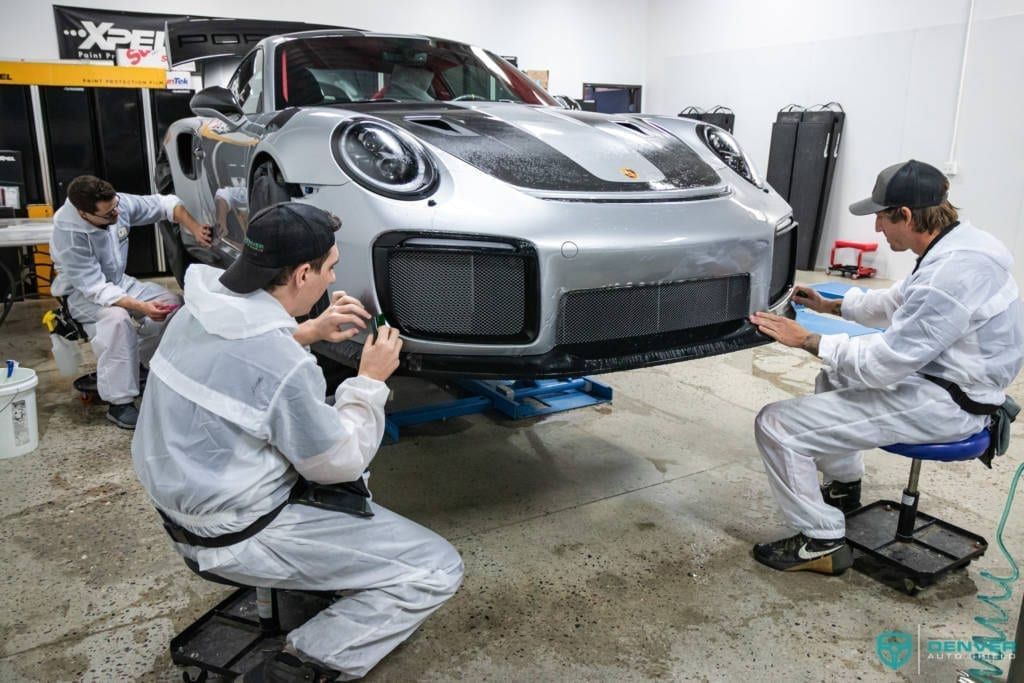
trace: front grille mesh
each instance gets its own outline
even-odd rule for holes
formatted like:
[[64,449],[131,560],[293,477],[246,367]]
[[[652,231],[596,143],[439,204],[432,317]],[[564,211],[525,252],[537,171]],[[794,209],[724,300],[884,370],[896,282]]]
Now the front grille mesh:
[[743,318],[749,313],[749,274],[738,274],[730,276],[656,284],[571,291],[562,297],[559,307],[558,344],[573,344],[622,339],[683,330],[722,323]]
[[413,249],[403,249],[390,255],[388,267],[393,323],[404,331],[430,337],[510,337],[523,334],[526,326],[526,264],[524,256],[516,253],[474,253]]
[[776,235],[774,241],[772,272],[769,303],[774,303],[784,294],[787,288],[793,281],[795,244],[798,228],[795,226],[785,232]]

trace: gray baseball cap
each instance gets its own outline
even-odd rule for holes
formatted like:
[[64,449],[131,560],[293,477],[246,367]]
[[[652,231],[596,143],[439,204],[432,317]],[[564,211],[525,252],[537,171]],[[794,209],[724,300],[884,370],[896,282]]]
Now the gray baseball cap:
[[878,213],[888,208],[903,207],[914,209],[940,205],[946,198],[947,178],[936,168],[926,163],[911,159],[888,167],[879,173],[871,197],[861,200],[850,205],[849,209],[852,214],[860,216]]

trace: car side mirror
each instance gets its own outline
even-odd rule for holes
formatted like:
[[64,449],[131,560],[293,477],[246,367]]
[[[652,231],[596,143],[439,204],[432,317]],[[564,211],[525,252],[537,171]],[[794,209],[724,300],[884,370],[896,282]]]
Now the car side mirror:
[[198,116],[215,118],[236,129],[242,126],[246,120],[234,95],[229,89],[221,86],[211,86],[200,91],[190,100],[190,109]]

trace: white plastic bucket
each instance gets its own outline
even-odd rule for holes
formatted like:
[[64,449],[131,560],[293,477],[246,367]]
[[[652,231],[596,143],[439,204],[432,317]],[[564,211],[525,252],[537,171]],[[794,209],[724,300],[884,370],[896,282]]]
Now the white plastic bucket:
[[11,377],[6,378],[0,373],[0,458],[8,458],[28,454],[38,447],[38,430],[35,388],[38,384],[38,377],[32,369],[17,367]]

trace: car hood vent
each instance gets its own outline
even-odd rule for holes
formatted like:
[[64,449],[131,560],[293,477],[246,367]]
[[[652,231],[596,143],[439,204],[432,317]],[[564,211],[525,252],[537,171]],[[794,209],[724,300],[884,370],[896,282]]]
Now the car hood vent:
[[641,135],[648,135],[648,132],[643,129],[638,125],[634,123],[625,121],[614,121],[615,124],[621,127]]
[[410,116],[405,118],[409,123],[424,127],[441,133],[445,135],[468,136],[476,135],[472,131],[451,122],[439,116]]
[[683,141],[659,127],[632,118],[519,104],[489,103],[462,107],[440,102],[433,106],[408,103],[348,108],[393,122],[431,145],[503,181],[528,191],[609,195],[617,202],[633,196],[648,201],[655,195],[672,195],[684,191],[717,196],[726,187],[717,172]]

